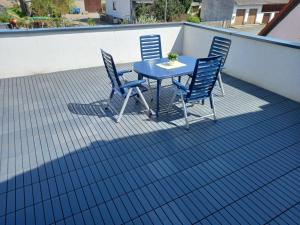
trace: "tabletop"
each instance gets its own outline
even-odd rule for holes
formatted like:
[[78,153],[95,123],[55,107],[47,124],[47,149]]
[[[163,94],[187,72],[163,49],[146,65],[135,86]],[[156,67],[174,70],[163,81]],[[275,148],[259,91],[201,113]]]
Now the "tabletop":
[[157,65],[157,64],[165,62],[169,61],[168,60],[167,58],[155,59],[156,60],[143,61],[137,62],[133,64],[133,70],[139,74],[143,75],[145,77],[157,80],[161,80],[164,79],[193,73],[195,66],[196,60],[197,59],[189,56],[179,56],[178,59],[179,62],[186,64],[187,65],[179,68],[171,69],[165,69],[158,66]]

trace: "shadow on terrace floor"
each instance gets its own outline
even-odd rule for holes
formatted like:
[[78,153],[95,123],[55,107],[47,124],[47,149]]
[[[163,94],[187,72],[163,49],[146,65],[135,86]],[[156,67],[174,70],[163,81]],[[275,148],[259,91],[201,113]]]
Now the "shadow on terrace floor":
[[[226,77],[226,85],[232,85],[232,91],[225,97],[232,100],[236,87],[258,98],[262,98],[268,103],[251,112],[245,112],[240,108],[236,115],[232,115],[227,105],[222,105],[222,98],[216,101],[220,116],[217,124],[208,119],[192,123],[189,132],[177,127],[120,138],[116,137],[110,141],[100,140],[88,144],[80,149],[69,149],[70,152],[29,171],[25,172],[0,183],[0,224],[28,224],[50,224],[57,222],[68,224],[121,224],[133,221],[138,224],[189,224],[208,221],[214,223],[216,218],[243,224],[263,223],[284,219],[285,214],[292,213],[296,219],[300,220],[299,210],[300,192],[300,156],[299,152],[300,132],[299,104],[262,90],[255,89],[250,85],[243,85],[242,81],[235,87],[236,82]],[[73,104],[68,107],[73,112],[86,116],[102,116],[103,111],[101,107],[88,104]],[[240,98],[236,103],[242,106]],[[132,103],[130,108],[136,105]]]
[[[224,78],[224,84],[231,89],[226,95],[224,99],[222,96],[218,83],[214,89],[214,96],[216,104],[217,118],[220,111],[218,108],[218,103],[223,102],[227,107],[231,105],[235,108],[236,101],[241,101],[240,96],[234,96],[234,94],[238,94],[237,91],[232,93],[232,90],[238,90],[238,92],[245,93],[256,98],[263,100],[265,96],[269,95],[271,93],[262,89],[258,89],[257,87],[231,77],[227,75]],[[170,99],[174,91],[174,85],[173,87],[168,79],[163,82],[163,87],[161,91],[160,104],[160,114],[159,118],[154,117],[148,118],[156,121],[165,122],[177,126],[182,126],[183,122],[183,109],[178,97],[174,105],[168,110]],[[116,121],[117,114],[109,110],[105,109],[108,101],[104,99],[95,102],[87,103],[69,103],[68,108],[71,113],[79,115],[83,115],[103,117],[108,117]],[[199,122],[203,120],[210,121],[212,119],[200,118],[212,112],[209,106],[209,100],[205,100],[205,105],[198,104],[192,105],[188,104],[189,122]],[[133,113],[138,114],[143,113],[145,110],[144,106],[138,102],[133,98],[131,98],[125,110],[124,115]],[[143,93],[151,109],[155,111],[156,107],[156,101],[155,97],[156,91],[154,87],[153,89]],[[124,99],[116,95],[115,95],[112,101],[114,108],[119,112],[123,103]],[[278,96],[275,101],[278,101],[282,98]],[[183,83],[185,83],[185,78],[183,78]],[[229,99],[233,100],[231,103]],[[266,104],[270,104],[267,101]],[[179,123],[175,122],[179,120]]]

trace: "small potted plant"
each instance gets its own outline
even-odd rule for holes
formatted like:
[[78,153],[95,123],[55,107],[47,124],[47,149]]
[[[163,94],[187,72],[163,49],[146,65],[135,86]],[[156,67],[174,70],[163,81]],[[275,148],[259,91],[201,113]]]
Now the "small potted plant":
[[175,53],[169,53],[168,56],[169,64],[172,65],[177,61],[178,57],[179,56]]

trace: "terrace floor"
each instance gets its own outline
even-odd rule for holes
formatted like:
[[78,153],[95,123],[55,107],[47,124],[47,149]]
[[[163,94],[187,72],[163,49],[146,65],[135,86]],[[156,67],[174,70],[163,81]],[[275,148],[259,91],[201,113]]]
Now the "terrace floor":
[[[144,113],[140,113],[142,107],[131,100],[121,123],[116,124],[112,112],[104,110],[104,101],[111,90],[103,68],[91,68],[26,77],[0,80],[0,147],[0,224],[118,224],[300,224],[300,104],[229,76],[224,76],[226,96],[221,98],[216,87],[216,106],[218,122],[196,117],[209,111],[208,104],[190,107],[191,123],[189,132],[183,126],[182,111],[175,106],[168,115],[163,107],[160,119],[149,119]],[[163,105],[167,105],[171,95],[171,88],[166,82],[162,92]],[[116,98],[113,103],[120,110],[120,99]],[[132,73],[128,79],[137,77]],[[148,103],[150,98],[146,93]]]

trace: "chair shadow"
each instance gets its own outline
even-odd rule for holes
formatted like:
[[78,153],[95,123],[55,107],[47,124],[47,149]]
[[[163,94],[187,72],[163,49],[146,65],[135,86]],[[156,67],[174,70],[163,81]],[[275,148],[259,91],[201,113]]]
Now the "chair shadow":
[[[173,126],[180,127],[184,125],[184,113],[179,99],[176,99],[173,105],[169,108],[171,98],[173,91],[173,87],[170,82],[164,82],[166,83],[162,86],[160,100],[160,110],[159,117],[153,116],[148,119],[158,122],[164,122],[172,125]],[[123,102],[118,98],[113,98],[112,104],[115,109],[106,108],[107,104],[107,100],[101,100],[89,103],[69,103],[67,106],[70,112],[77,115],[90,116],[104,117],[108,117],[116,122],[116,117],[121,106]],[[214,119],[206,116],[207,112],[209,103],[205,100],[205,106],[201,105],[201,103],[193,105],[188,104],[187,107],[192,109],[188,111],[189,119],[190,123],[203,121],[215,123]],[[129,113],[139,113],[143,112],[144,108],[142,104],[132,99],[128,104],[125,110],[124,114]],[[152,110],[153,115],[156,107],[156,90],[152,89],[152,90],[145,93],[145,98]],[[226,76],[223,78],[223,82],[228,85],[234,87],[236,80],[230,77]],[[218,85],[214,90],[214,96],[217,98],[224,98]]]
[[67,106],[69,111],[73,114],[90,116],[105,117],[112,115],[111,111],[106,109],[107,100],[102,100],[94,102],[85,104],[81,103],[68,103]]
[[[176,127],[181,127],[184,116],[180,101],[177,98],[171,108],[169,106],[173,90],[172,86],[166,83],[162,89],[161,96],[160,110],[159,117],[154,116],[155,112],[156,102],[154,94],[156,94],[156,91],[149,92],[145,96],[146,100],[150,106],[152,112],[152,116],[147,120],[152,120],[158,122],[164,122]],[[107,100],[105,99],[89,103],[68,103],[67,106],[69,111],[73,114],[85,116],[107,117],[111,119],[116,122],[116,117],[123,102],[118,98],[113,98],[111,103],[114,109],[107,108]],[[128,113],[144,113],[145,108],[140,102],[133,99],[130,100],[125,110],[124,115]],[[201,106],[197,106],[202,104],[194,104],[198,108],[199,113],[194,113],[189,110],[189,116],[193,116],[194,118],[188,121],[193,122],[196,120],[210,120],[207,118],[202,118],[201,111]],[[193,108],[194,105],[187,105],[188,108]]]
[[[109,107],[107,107],[107,100],[100,100],[95,102],[87,103],[68,103],[67,106],[68,110],[73,114],[84,116],[95,116],[100,118],[105,117],[109,118],[116,122],[116,118],[118,115],[121,105],[119,101],[112,101],[111,103],[113,108]],[[128,104],[125,110],[124,114],[129,113],[141,113],[144,109],[143,105],[139,102],[136,102],[133,98]]]

